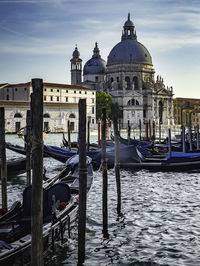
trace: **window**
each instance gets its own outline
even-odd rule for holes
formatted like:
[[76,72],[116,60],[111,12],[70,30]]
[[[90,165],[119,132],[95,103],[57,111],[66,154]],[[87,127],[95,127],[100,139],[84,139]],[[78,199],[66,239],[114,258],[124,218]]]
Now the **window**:
[[76,118],[74,114],[70,114],[69,117],[70,118]]
[[44,101],[46,101],[46,96],[44,96]]
[[53,96],[50,96],[50,100],[53,101]]
[[24,88],[24,91],[28,90],[26,89],[28,88]]
[[130,100],[129,100],[127,104],[128,105],[132,105],[132,106],[136,105],[140,105],[139,104],[138,100],[135,100],[134,98]]
[[57,92],[59,92],[59,89],[57,89]]
[[94,107],[92,107],[92,114],[94,114]]
[[22,118],[22,115],[20,113],[16,113],[14,116],[14,118]]
[[51,89],[51,92],[53,92],[53,89]]
[[66,93],[68,93],[68,90],[66,90]]
[[91,93],[94,95],[94,92]]
[[46,113],[42,116],[45,118],[50,118],[50,115],[47,113]]
[[9,100],[9,95],[7,95],[6,98],[6,100]]
[[117,82],[119,82],[119,77],[115,78],[117,79]]
[[76,94],[76,91],[73,92]]
[[92,103],[94,103],[94,99],[92,99]]
[[46,87],[44,90],[45,91],[47,91]]
[[68,97],[66,97],[66,102],[68,102]]
[[98,76],[96,76],[95,79],[96,82],[98,82]]
[[16,91],[19,89],[15,88],[15,92]]
[[7,92],[9,92],[9,89],[7,89]]
[[130,79],[127,75],[125,78],[126,86],[126,90],[130,90],[131,89],[130,84]]
[[81,94],[81,91],[79,91],[79,94]]
[[94,119],[92,119],[92,124],[94,124]]
[[87,91],[85,91],[85,94],[87,94]]
[[57,97],[57,101],[59,101],[59,97]]
[[111,77],[110,82],[112,83],[114,81],[113,77]]

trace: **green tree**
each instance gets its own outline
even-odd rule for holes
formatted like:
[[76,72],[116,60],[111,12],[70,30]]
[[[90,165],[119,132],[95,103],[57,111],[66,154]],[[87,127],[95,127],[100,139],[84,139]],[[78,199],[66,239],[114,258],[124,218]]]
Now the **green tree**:
[[109,118],[111,113],[112,97],[110,96],[111,95],[105,92],[99,91],[96,94],[96,118],[97,120],[101,118],[102,112],[102,108],[106,108],[106,117]]

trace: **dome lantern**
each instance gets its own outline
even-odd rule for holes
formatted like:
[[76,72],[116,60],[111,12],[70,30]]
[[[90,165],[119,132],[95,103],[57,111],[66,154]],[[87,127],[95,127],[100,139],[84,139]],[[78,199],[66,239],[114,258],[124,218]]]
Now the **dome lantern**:
[[134,30],[135,28],[134,24],[130,19],[130,13],[128,13],[128,19],[124,24],[124,28],[123,26],[124,30],[122,32],[122,36],[121,40],[123,40],[121,41],[129,39],[136,40],[137,40],[136,31]]

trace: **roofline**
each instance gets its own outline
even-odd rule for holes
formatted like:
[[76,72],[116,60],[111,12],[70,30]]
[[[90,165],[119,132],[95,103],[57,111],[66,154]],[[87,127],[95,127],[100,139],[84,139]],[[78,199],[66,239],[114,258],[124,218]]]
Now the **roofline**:
[[[72,85],[68,84],[54,83],[43,82],[43,87],[47,86],[50,87],[54,87],[67,88],[74,89],[95,91],[95,89],[87,88],[80,85]],[[32,82],[28,82],[26,83],[18,83],[10,84],[8,83],[0,84],[0,89],[1,87],[1,86],[6,87],[13,87],[28,86],[32,86]]]

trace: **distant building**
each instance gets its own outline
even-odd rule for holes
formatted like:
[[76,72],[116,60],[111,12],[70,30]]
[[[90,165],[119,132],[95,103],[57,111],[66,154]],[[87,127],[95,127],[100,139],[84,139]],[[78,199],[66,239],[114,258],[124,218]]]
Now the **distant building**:
[[174,123],[177,125],[191,126],[195,126],[199,125],[200,127],[200,99],[184,98],[179,98],[181,97],[173,99],[174,117]]
[[[68,120],[70,121],[72,130],[74,131],[78,131],[78,105],[79,99],[86,98],[87,108],[87,117],[91,119],[91,129],[94,129],[96,124],[96,91],[92,89],[86,88],[82,86],[76,85],[71,85],[52,83],[43,83],[44,111],[44,130],[51,130],[51,132],[62,132],[67,131]],[[6,120],[5,127],[7,132],[15,132],[26,125],[26,112],[30,107],[30,95],[32,92],[32,85],[30,81],[26,83],[14,84],[0,84],[0,106],[5,106],[5,116]]]
[[[155,71],[153,67],[151,55],[144,45],[138,42],[135,27],[133,23],[130,19],[130,14],[128,14],[128,20],[125,22],[122,33],[121,41],[113,47],[108,56],[107,62],[101,58],[100,51],[96,42],[93,52],[92,58],[87,61],[83,68],[83,81],[81,85],[98,90],[107,92],[113,97],[113,102],[117,102],[119,104],[123,118],[121,122],[122,126],[126,128],[129,120],[132,127],[136,127],[139,123],[139,120],[144,121],[154,120],[157,124],[160,122],[166,125],[170,125],[173,124],[173,109],[172,105],[173,89],[165,86],[162,78],[159,75],[155,81],[154,77]],[[82,61],[80,58],[80,54],[76,46],[71,63],[71,84],[80,84],[82,72]]]

